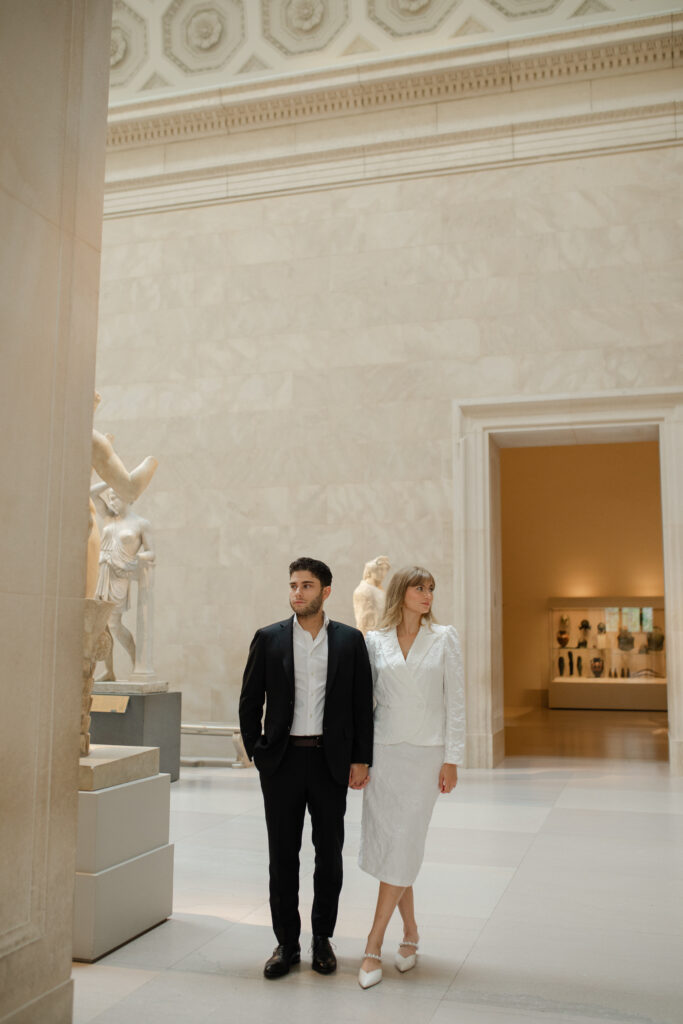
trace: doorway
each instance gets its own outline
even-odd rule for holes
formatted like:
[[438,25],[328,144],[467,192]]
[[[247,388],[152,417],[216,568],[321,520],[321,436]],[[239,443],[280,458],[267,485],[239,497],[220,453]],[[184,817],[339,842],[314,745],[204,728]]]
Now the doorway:
[[610,393],[505,399],[457,400],[453,402],[454,556],[454,620],[461,629],[465,664],[467,711],[467,765],[491,769],[505,757],[501,547],[500,452],[504,448],[555,447],[632,442],[659,442],[664,589],[667,611],[667,674],[669,767],[673,774],[683,775],[683,473],[683,389],[658,388],[649,390],[631,389]]
[[[659,628],[665,629],[659,446],[657,440],[621,443],[502,449],[500,455],[503,662],[506,756],[668,760],[665,667],[665,651],[647,654],[638,651],[652,634],[652,610],[631,636],[632,652],[620,652],[616,631],[607,632],[605,607],[654,609]],[[560,648],[555,635],[561,617],[566,627]],[[619,620],[620,612],[611,611],[611,620]]]

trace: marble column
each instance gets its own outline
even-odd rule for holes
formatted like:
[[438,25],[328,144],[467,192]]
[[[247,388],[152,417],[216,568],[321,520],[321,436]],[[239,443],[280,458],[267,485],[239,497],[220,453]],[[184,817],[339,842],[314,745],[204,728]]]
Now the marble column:
[[0,1018],[4,1024],[62,1024],[72,1020],[71,943],[75,858],[84,593],[90,463],[111,14],[111,0],[5,0],[0,6],[0,121],[3,126],[0,167],[1,274],[4,286],[0,320],[0,463],[3,468],[3,510],[0,537],[0,648],[4,654],[1,687],[3,741],[0,762]]

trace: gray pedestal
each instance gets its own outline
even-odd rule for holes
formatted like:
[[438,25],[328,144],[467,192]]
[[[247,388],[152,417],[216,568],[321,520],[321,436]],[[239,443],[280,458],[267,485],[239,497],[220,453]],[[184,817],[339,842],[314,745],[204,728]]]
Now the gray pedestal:
[[159,771],[170,775],[172,782],[179,778],[180,758],[181,692],[162,692],[120,696],[94,695],[91,716],[90,735],[92,743],[160,747]]
[[158,774],[158,749],[92,746],[90,756],[81,759],[74,911],[73,959],[91,962],[164,921],[172,912],[173,876],[173,847],[169,842],[170,781],[168,774]]

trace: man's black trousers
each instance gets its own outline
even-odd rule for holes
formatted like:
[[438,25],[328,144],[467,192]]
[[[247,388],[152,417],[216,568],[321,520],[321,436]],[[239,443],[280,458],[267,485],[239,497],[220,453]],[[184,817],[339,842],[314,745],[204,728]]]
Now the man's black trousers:
[[273,927],[278,942],[293,946],[298,942],[301,928],[299,909],[299,857],[306,808],[310,812],[315,859],[311,923],[313,935],[333,936],[343,876],[344,815],[346,807],[347,785],[340,785],[331,777],[322,747],[297,747],[290,744],[275,774],[261,777],[269,846],[270,905]]

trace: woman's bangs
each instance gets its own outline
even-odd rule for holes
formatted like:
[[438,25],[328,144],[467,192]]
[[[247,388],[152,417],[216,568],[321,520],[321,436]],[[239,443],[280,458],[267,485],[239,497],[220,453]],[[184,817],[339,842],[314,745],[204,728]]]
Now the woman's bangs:
[[435,589],[435,581],[430,572],[424,569],[419,569],[417,567],[415,571],[406,582],[406,587],[414,587],[429,581]]

